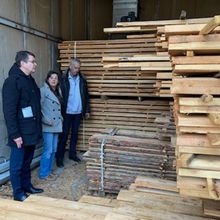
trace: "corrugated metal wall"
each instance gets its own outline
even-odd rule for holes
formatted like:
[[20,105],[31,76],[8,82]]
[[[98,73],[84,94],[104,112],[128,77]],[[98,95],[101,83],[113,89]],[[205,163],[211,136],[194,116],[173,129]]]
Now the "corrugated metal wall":
[[[38,64],[37,72],[33,75],[40,87],[49,69],[58,69],[56,64],[57,54],[56,49],[57,47],[56,42],[46,39],[48,33],[56,37],[60,36],[59,21],[59,0],[1,0],[0,13],[0,44],[1,42],[0,59],[1,63],[0,68],[1,73],[0,76],[0,93],[2,93],[2,85],[8,74],[8,70],[13,63],[16,52],[23,49],[31,51],[36,54],[36,57]],[[8,157],[10,148],[6,147],[7,137],[5,125],[2,110],[2,94],[0,94],[0,156]],[[16,26],[15,21],[19,27],[24,27],[23,25],[30,27],[30,29],[26,28],[25,31],[32,31],[33,34],[23,32],[23,31],[15,29]],[[35,29],[39,30],[43,37],[35,36]]]
[[103,28],[112,26],[112,0],[61,0],[61,35],[64,40],[88,40],[103,39],[107,39],[107,35],[103,33]]
[[212,16],[220,14],[220,1],[218,0],[165,0],[167,1],[161,0],[139,0],[139,16],[140,20],[153,20],[174,19],[178,19],[182,10],[185,10],[187,13],[187,18],[212,17],[210,16]]

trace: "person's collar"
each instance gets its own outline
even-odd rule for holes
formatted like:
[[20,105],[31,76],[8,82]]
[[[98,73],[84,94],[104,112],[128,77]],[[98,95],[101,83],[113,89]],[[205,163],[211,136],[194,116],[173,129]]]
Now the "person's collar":
[[70,69],[68,72],[68,79],[75,79],[75,80],[79,78],[79,72],[77,75],[73,76],[70,72]]

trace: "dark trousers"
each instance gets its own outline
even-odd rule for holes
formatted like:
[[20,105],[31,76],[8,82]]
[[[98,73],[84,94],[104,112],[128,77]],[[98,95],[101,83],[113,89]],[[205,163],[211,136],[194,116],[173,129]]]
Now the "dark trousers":
[[69,150],[69,157],[75,157],[77,153],[76,152],[76,147],[78,135],[78,130],[80,125],[81,115],[83,114],[66,114],[64,118],[63,127],[63,131],[61,135],[60,136],[60,140],[59,142],[56,156],[57,160],[57,165],[61,164],[63,163],[66,145],[70,129],[71,129],[71,136]]
[[31,181],[31,170],[30,165],[32,161],[34,153],[35,147],[36,146],[24,146],[26,147],[19,148],[15,147],[11,147],[10,162],[10,178],[13,190],[13,194],[14,198],[22,196],[24,193],[24,189],[28,189],[32,186]]

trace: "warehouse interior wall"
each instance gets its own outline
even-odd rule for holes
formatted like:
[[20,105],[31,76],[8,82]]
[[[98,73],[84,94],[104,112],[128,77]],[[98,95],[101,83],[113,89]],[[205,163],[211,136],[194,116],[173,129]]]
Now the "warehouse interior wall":
[[[107,39],[107,35],[103,33],[103,28],[108,27],[112,27],[113,13],[113,0],[60,0],[60,18],[61,38],[64,40],[88,40]],[[152,20],[179,19],[180,14],[183,9],[187,12],[187,18],[210,17],[219,14],[220,10],[220,4],[219,0],[150,0],[138,0],[138,17],[139,21]],[[129,0],[125,0],[120,2],[126,4],[129,2]],[[127,14],[123,15],[126,16]]]
[[61,0],[60,3],[61,17],[60,22],[61,32],[61,36],[63,40],[88,40],[105,39],[108,37],[103,32],[103,28],[107,27],[111,27],[112,23],[112,0]]
[[138,7],[139,15],[139,19],[142,20],[158,20],[175,19],[179,19],[181,11],[184,10],[187,12],[187,18],[191,18],[210,17],[220,14],[220,1],[218,0],[165,0],[167,1],[161,0],[139,0],[139,9]]
[[[2,88],[4,80],[7,78],[9,70],[13,63],[17,51],[22,50],[27,50],[31,51],[35,54],[38,65],[36,73],[32,75],[36,80],[38,85],[41,86],[47,73],[51,69],[58,70],[57,59],[58,54],[57,49],[57,42],[44,38],[48,34],[53,35],[55,38],[60,36],[60,27],[57,25],[59,20],[59,0],[15,0],[11,1],[5,0],[1,0],[0,15],[1,22],[0,23],[0,40],[1,44],[0,57],[1,62],[0,69],[1,72],[0,77],[0,145],[0,164],[4,158],[8,158],[9,154],[9,149],[7,146],[7,133],[2,110]],[[35,34],[35,28],[42,33],[46,33],[44,37]],[[27,28],[25,32],[20,29]],[[22,28],[15,28],[16,25]]]

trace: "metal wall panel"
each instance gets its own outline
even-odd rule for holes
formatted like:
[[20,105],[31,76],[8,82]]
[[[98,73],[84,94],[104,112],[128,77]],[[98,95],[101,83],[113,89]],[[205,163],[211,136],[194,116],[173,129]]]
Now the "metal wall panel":
[[[22,50],[29,50],[36,54],[36,58],[38,62],[37,72],[33,75],[39,86],[41,86],[49,69],[53,69],[58,70],[58,66],[56,62],[57,58],[57,43],[53,41],[46,39],[48,35],[47,34],[58,36],[60,35],[59,16],[59,10],[60,0],[55,0],[1,0],[0,13],[2,19],[0,26],[0,46],[1,44],[0,57],[1,62],[0,69],[1,72],[0,77],[0,165],[1,163],[1,157],[6,157],[8,160],[9,152],[9,148],[6,146],[7,142],[7,133],[2,110],[2,85],[8,74],[9,69],[13,63],[17,51]],[[17,25],[13,22],[23,24],[31,29],[26,28],[26,30],[33,34],[28,33],[15,29]],[[7,18],[11,20],[10,27],[7,26],[8,22]],[[38,33],[33,31],[33,28],[39,30]],[[22,28],[22,25],[18,26]]]
[[187,13],[187,18],[211,17],[215,15],[218,15],[220,11],[220,1],[218,0],[192,0],[188,1],[184,0],[168,0],[164,1],[158,0],[139,0],[139,16],[140,20],[155,20],[174,19],[178,19],[182,10],[185,10]]
[[29,25],[32,27],[47,33],[51,32],[50,31],[50,9],[51,11],[50,4],[50,0],[29,0],[28,3],[29,21]]
[[10,148],[6,147],[7,141],[7,135],[2,109],[2,86],[4,81],[7,77],[8,76],[8,72],[10,68],[14,62],[15,55],[17,51],[23,49],[23,37],[22,32],[13,29],[0,25],[0,40],[1,44],[0,57],[1,62],[0,69],[0,121],[0,157],[4,156],[5,157],[7,158],[9,154],[9,149]]
[[19,8],[20,0],[1,0],[0,5],[0,13],[1,17],[4,17],[11,20],[15,21],[20,22],[20,10],[18,10]]
[[88,30],[88,38],[92,40],[99,39],[105,39],[109,36],[103,32],[103,28],[107,27],[111,27],[112,23],[112,0],[104,0],[106,1],[100,0],[91,0],[90,2],[89,9],[89,13],[88,26],[87,24]]
[[36,55],[37,67],[36,72],[32,75],[35,79],[39,87],[41,87],[47,73],[51,68],[51,64],[50,47],[50,42],[45,39],[40,38],[35,36],[29,35],[27,37],[27,48],[31,51]]

